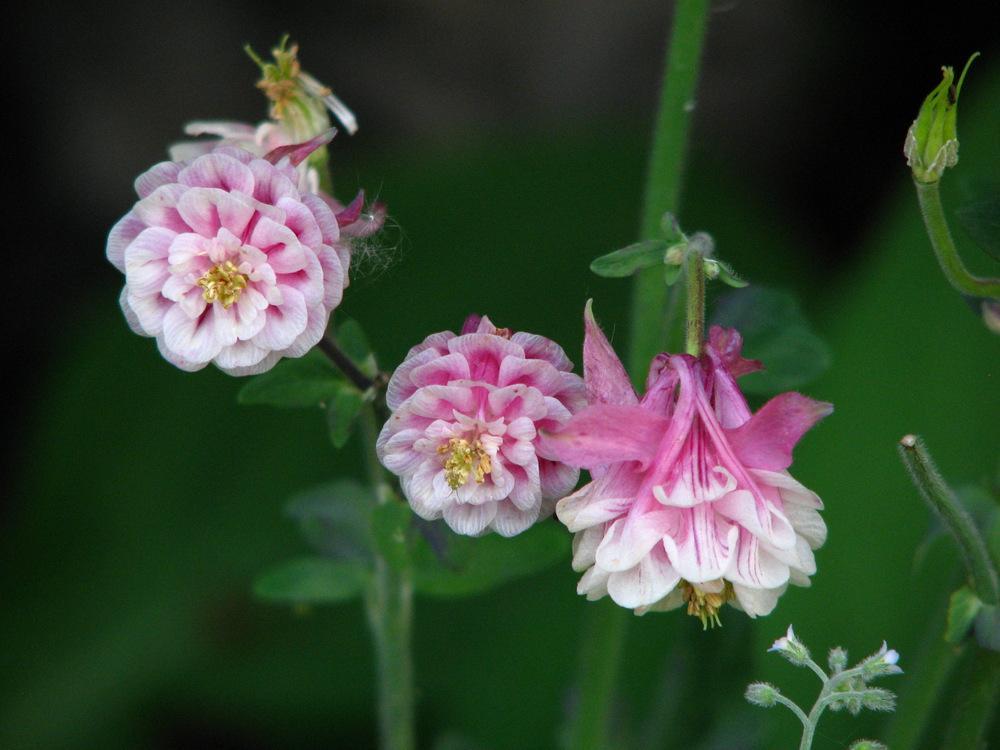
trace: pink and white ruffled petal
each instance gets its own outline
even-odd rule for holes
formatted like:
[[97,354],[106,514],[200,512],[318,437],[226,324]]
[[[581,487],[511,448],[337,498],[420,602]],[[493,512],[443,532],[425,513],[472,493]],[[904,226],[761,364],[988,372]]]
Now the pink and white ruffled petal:
[[511,337],[511,341],[520,346],[524,352],[524,356],[530,359],[537,359],[547,361],[558,370],[568,371],[572,370],[572,364],[561,347],[552,340],[540,335],[522,332],[516,332]]
[[725,576],[731,582],[751,588],[776,588],[785,584],[789,576],[789,566],[779,560],[760,545],[759,540],[747,531],[741,528],[737,546],[737,552],[733,557]]
[[163,338],[165,347],[182,359],[195,363],[208,363],[219,353],[223,344],[216,339],[216,322],[214,316],[214,306],[207,308],[203,315],[195,319],[188,317],[179,306],[173,305],[166,313],[163,319]]
[[607,583],[611,573],[596,565],[585,572],[578,583],[577,588],[577,594],[586,596],[588,601],[596,601],[602,598],[608,594]]
[[611,572],[627,570],[637,564],[658,543],[663,539],[664,535],[672,525],[672,520],[667,511],[654,511],[649,513],[621,518],[613,522],[608,529],[604,539],[599,546],[596,554],[597,564],[602,568]]
[[733,584],[735,597],[741,608],[751,618],[769,615],[774,609],[780,596],[786,587],[780,586],[775,588],[765,589],[746,586],[739,584]]
[[236,343],[223,347],[212,362],[225,372],[230,373],[237,370],[242,372],[259,364],[269,355],[268,350],[256,346],[248,341],[237,341]]
[[497,514],[497,502],[488,502],[477,505],[453,503],[444,506],[443,515],[445,521],[451,529],[457,533],[472,536],[479,536],[490,526]]
[[607,586],[608,592],[613,601],[620,606],[632,609],[649,606],[663,599],[680,582],[680,575],[669,562],[661,547],[656,547],[636,565],[625,571],[612,572],[608,579]]
[[136,203],[132,210],[132,215],[146,226],[159,226],[178,232],[188,231],[188,226],[180,215],[177,207],[179,201],[186,191],[183,186],[176,184],[167,184],[159,187],[150,194]]
[[182,165],[166,160],[155,165],[137,177],[134,183],[134,188],[139,198],[146,198],[161,186],[178,182],[177,178],[182,169]]
[[306,328],[308,321],[308,310],[304,298],[299,291],[288,286],[281,288],[283,296],[283,303],[279,306],[269,306],[264,313],[266,317],[266,324],[253,340],[256,345],[270,350],[283,350],[289,347]]
[[512,537],[524,531],[536,522],[539,516],[538,508],[526,510],[521,510],[509,500],[500,500],[496,505],[496,513],[492,523],[492,528],[500,535],[506,537]]
[[681,521],[677,531],[664,535],[663,546],[672,564],[682,577],[693,583],[701,583],[713,581],[723,576],[735,556],[739,531],[738,527],[717,516],[708,503],[674,512]]
[[217,188],[229,192],[240,192],[248,195],[253,193],[255,182],[253,174],[247,166],[231,156],[221,152],[215,152],[197,158],[189,165],[179,170],[176,182],[191,188]]
[[571,492],[578,482],[580,473],[578,469],[563,463],[539,458],[538,464],[541,490],[543,498],[558,499],[564,497]]
[[422,387],[430,385],[448,385],[451,381],[469,379],[470,375],[468,363],[464,356],[458,353],[453,353],[443,356],[434,356],[427,362],[416,366],[409,370],[409,380],[415,387]]
[[604,528],[600,526],[595,526],[574,534],[572,545],[573,556],[572,561],[572,569],[577,572],[582,572],[596,563],[596,551],[604,535]]
[[124,261],[125,251],[129,244],[146,228],[146,224],[130,212],[117,222],[109,233],[106,249],[106,257],[119,271],[124,272]]

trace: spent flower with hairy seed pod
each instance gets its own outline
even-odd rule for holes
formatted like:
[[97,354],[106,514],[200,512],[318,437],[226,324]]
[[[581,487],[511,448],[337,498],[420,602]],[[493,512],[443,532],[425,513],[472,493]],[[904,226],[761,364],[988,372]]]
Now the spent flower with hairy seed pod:
[[847,667],[848,661],[848,652],[841,647],[834,647],[829,651],[828,658],[828,663],[829,667],[834,674],[842,672]]
[[794,393],[780,394],[752,415],[734,379],[761,366],[740,356],[742,342],[737,331],[713,327],[704,357],[662,354],[653,359],[642,400],[637,397],[621,363],[592,316],[589,304],[585,313],[584,373],[590,404],[558,431],[542,433],[540,455],[590,470],[593,481],[557,504],[558,518],[575,534],[573,568],[584,573],[577,590],[592,600],[608,595],[618,604],[641,613],[684,606],[705,625],[719,623],[719,609],[727,602],[753,617],[770,613],[787,584],[807,585],[816,568],[812,550],[823,544],[826,536],[819,498],[787,473],[793,446],[814,423],[831,412],[831,406]]
[[295,167],[330,136],[325,134],[303,144],[279,148],[263,159],[237,147],[222,146],[189,162],[162,162],[138,177],[134,186],[140,199],[109,233],[106,256],[126,276],[120,302],[131,328],[140,335],[154,337],[164,358],[182,369],[195,372],[211,362],[230,375],[262,373],[283,357],[300,357],[319,341],[348,281],[350,249],[342,240],[337,215],[319,195],[300,192]]
[[897,650],[887,648],[887,644],[884,640],[879,651],[863,660],[861,664],[862,678],[866,681],[882,676],[898,674],[902,673],[902,669],[897,666],[899,655]]
[[377,439],[377,454],[385,467],[400,477],[402,489],[415,513],[428,520],[442,518],[457,534],[478,535],[492,530],[504,536],[515,536],[552,512],[554,502],[574,488],[580,472],[567,464],[538,457],[536,450],[539,429],[557,429],[586,403],[583,383],[560,347],[545,337],[496,327],[487,317],[471,316],[457,336],[451,331],[433,334],[411,350],[388,383],[386,402],[392,413]]
[[932,183],[940,180],[945,170],[958,164],[957,105],[966,74],[972,62],[980,53],[975,53],[968,60],[956,85],[954,81],[954,69],[949,66],[942,67],[942,80],[926,98],[916,118],[908,130],[904,145],[904,154],[916,180],[925,183]]

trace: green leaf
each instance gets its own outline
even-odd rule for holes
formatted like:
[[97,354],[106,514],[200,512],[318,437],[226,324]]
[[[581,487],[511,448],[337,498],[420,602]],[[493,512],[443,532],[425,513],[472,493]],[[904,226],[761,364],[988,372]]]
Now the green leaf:
[[399,571],[409,566],[410,556],[408,545],[408,531],[412,517],[412,512],[404,502],[392,501],[377,506],[373,511],[371,518],[371,532],[376,548],[389,565]]
[[325,604],[345,601],[358,597],[366,582],[367,570],[362,564],[354,561],[338,561],[325,558],[299,558],[277,565],[258,577],[254,584],[254,594],[267,602],[295,604]]
[[1000,608],[992,605],[983,604],[975,620],[975,635],[977,643],[983,648],[1000,652]]
[[335,396],[343,382],[342,377],[322,353],[314,349],[299,358],[282,360],[269,371],[254,377],[238,392],[237,401],[241,404],[299,408],[316,406]]
[[680,277],[683,269],[683,265],[671,264],[666,264],[664,267],[664,281],[667,286],[671,286],[675,284]]
[[829,348],[811,329],[793,296],[786,292],[757,286],[721,295],[717,301],[712,319],[713,324],[737,329],[744,339],[743,356],[761,360],[766,370],[741,377],[740,384],[743,391],[760,395],[770,395],[799,387],[815,379],[828,368],[831,360]]
[[327,401],[326,415],[330,438],[334,446],[339,449],[345,445],[350,437],[356,424],[358,416],[365,403],[365,396],[351,384],[342,381],[335,394]]
[[994,259],[1000,261],[1000,193],[995,193],[990,198],[969,203],[958,208],[955,213],[959,223],[973,241],[990,256]]
[[324,556],[335,559],[371,561],[372,555],[372,541],[370,533],[370,519],[375,500],[370,489],[353,480],[337,480],[311,489],[293,496],[286,506],[286,514],[298,522],[301,532],[310,546]]
[[592,262],[590,266],[591,271],[600,276],[610,278],[616,278],[627,277],[640,270],[658,265],[663,264],[665,251],[672,243],[662,239],[653,239],[639,242],[599,257]]
[[748,282],[740,277],[729,264],[721,261],[717,261],[719,269],[719,280],[730,287],[737,288],[744,288],[748,286]]
[[335,338],[340,348],[359,368],[363,372],[370,377],[374,377],[377,373],[377,366],[375,358],[367,337],[359,323],[352,319],[344,319],[336,329]]
[[967,586],[963,586],[950,596],[945,634],[945,640],[954,644],[960,643],[968,632],[984,603]]
[[538,524],[519,535],[508,539],[495,534],[474,538],[449,533],[446,551],[446,562],[442,564],[426,542],[416,544],[414,551],[414,582],[416,591],[427,595],[445,597],[457,597],[477,594],[496,587],[511,580],[541,571],[568,557],[571,537],[556,522],[548,521]]

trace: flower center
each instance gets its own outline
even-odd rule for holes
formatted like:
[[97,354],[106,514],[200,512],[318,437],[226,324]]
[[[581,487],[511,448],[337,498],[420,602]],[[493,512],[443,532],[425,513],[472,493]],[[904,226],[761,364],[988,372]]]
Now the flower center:
[[683,597],[687,604],[687,613],[700,619],[705,630],[709,627],[721,626],[721,621],[718,614],[721,607],[735,596],[730,582],[726,581],[721,592],[711,592],[702,590],[696,585],[682,580],[680,584]]
[[239,272],[237,267],[230,261],[225,261],[224,263],[216,265],[208,271],[196,283],[203,288],[203,297],[206,302],[220,301],[224,308],[228,309],[236,302],[247,285],[247,277]]
[[445,444],[441,445],[438,449],[438,454],[447,455],[443,463],[447,483],[455,491],[467,482],[470,475],[474,473],[476,483],[484,483],[486,475],[492,471],[492,464],[490,456],[478,439],[471,442],[461,438],[452,438]]

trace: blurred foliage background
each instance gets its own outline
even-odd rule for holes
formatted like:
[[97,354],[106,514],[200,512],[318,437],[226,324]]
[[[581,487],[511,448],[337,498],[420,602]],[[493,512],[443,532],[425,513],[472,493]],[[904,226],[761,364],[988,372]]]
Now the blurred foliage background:
[[[159,359],[152,341],[129,334],[116,303],[120,280],[103,258],[104,234],[133,201],[130,179],[163,155],[184,122],[198,118],[261,119],[265,107],[240,44],[266,49],[287,29],[301,44],[304,66],[355,107],[363,132],[333,145],[334,171],[342,197],[362,185],[388,204],[394,226],[383,246],[363,257],[341,310],[363,323],[387,368],[429,332],[457,327],[469,311],[486,312],[500,325],[552,336],[579,362],[582,307],[588,296],[617,347],[627,341],[627,284],[590,275],[590,259],[633,240],[669,4],[561,1],[532,3],[344,3],[279,9],[263,3],[109,7],[42,5],[15,17],[27,70],[14,82],[24,109],[14,121],[26,146],[10,154],[11,180],[31,191],[17,206],[15,246],[31,252],[30,278],[14,284],[8,344],[22,355],[9,379],[0,566],[0,748],[366,748],[374,745],[370,644],[359,604],[295,611],[254,602],[249,585],[257,572],[306,548],[281,507],[297,490],[359,470],[356,444],[337,454],[330,448],[321,414],[236,406],[237,381],[212,371],[184,375]],[[712,16],[682,223],[713,233],[720,253],[751,281],[793,289],[833,352],[833,368],[804,390],[838,408],[798,449],[794,474],[824,498],[830,532],[812,588],[789,590],[771,617],[751,623],[728,611],[722,629],[701,634],[696,620],[677,613],[636,618],[629,629],[618,719],[644,747],[789,747],[799,734],[793,716],[744,706],[741,691],[751,678],[772,680],[803,702],[814,694],[810,677],[763,651],[791,623],[816,653],[841,643],[858,658],[888,639],[908,672],[938,633],[927,625],[942,607],[959,568],[948,543],[936,544],[919,566],[914,553],[928,532],[928,515],[895,456],[895,440],[908,431],[923,433],[947,478],[959,484],[994,480],[1000,442],[999,345],[940,275],[923,232],[901,153],[904,132],[942,63],[960,64],[974,48],[984,51],[965,87],[960,116],[961,164],[943,183],[949,209],[984,190],[1000,165],[1000,44],[982,9],[924,18],[900,4],[766,2],[719,3]],[[589,604],[577,597],[567,559],[549,570],[470,599],[418,601],[416,633],[419,726],[424,746],[451,732],[494,749],[554,747],[571,699],[581,625]],[[814,747],[833,750],[881,729],[876,719],[826,716]],[[962,244],[970,266],[984,267],[973,245]],[[907,674],[888,686],[906,693]]]

